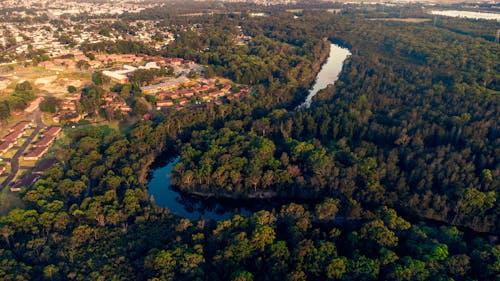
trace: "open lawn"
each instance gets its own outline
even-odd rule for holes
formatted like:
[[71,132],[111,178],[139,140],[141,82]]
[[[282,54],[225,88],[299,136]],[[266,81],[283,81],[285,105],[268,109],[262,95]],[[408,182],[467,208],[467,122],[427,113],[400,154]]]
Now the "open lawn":
[[[7,187],[0,192],[0,216],[6,215],[8,213],[12,210],[18,208],[22,208],[25,206],[24,205],[18,194],[16,193],[11,192]],[[0,177],[0,181],[3,181],[5,178]]]
[[[4,163],[2,164],[5,168],[5,170],[2,174],[2,176],[6,177],[10,172],[11,171],[11,167],[10,162],[6,162],[5,160],[2,162],[0,162],[1,163]],[[1,180],[0,183],[2,182]]]
[[53,118],[53,114],[49,113],[43,113],[42,115],[42,119],[43,123],[47,126],[60,125],[59,123],[54,121]]
[[3,158],[12,158],[15,154],[17,151],[17,149],[16,148],[12,148],[10,149],[0,156]]
[[2,76],[2,80],[0,82],[0,98],[7,98],[14,90],[16,84],[22,81],[29,81],[34,87],[37,95],[44,95],[51,94],[62,98],[67,92],[67,88],[70,84],[80,89],[90,82],[91,78],[91,74],[88,72],[77,71],[73,72],[60,72],[46,69],[42,67],[38,67],[30,66],[26,67],[17,65],[14,70],[7,74]]

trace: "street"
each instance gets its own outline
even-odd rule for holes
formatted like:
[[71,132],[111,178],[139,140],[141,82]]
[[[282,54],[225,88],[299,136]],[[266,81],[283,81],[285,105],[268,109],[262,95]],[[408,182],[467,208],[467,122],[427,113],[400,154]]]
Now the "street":
[[35,120],[36,126],[32,134],[29,136],[11,159],[10,161],[11,165],[11,171],[7,178],[0,185],[0,191],[11,184],[11,183],[15,178],[19,170],[19,160],[23,155],[26,151],[27,148],[33,141],[40,132],[40,131],[46,127],[42,120],[41,115],[41,111],[38,109],[32,113],[28,116],[28,120]]

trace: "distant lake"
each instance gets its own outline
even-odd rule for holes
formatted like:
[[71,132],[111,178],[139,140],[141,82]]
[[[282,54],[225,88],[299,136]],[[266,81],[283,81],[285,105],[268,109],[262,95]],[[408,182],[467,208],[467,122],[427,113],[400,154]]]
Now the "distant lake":
[[311,104],[313,97],[321,90],[326,88],[329,84],[333,84],[337,81],[345,60],[351,54],[349,50],[341,47],[335,44],[331,44],[329,56],[326,62],[322,65],[321,69],[316,78],[316,80],[306,99],[298,108],[309,108]]
[[475,19],[483,19],[500,21],[500,15],[499,13],[495,13],[473,12],[469,11],[451,10],[432,10],[434,11],[430,11],[430,14],[447,16],[452,17],[459,17]]

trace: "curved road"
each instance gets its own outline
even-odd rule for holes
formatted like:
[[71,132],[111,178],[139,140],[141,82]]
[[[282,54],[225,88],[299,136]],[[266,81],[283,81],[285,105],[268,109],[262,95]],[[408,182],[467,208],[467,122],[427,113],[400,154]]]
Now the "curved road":
[[11,159],[10,164],[11,162],[11,171],[7,178],[0,185],[0,190],[2,190],[10,184],[15,178],[19,170],[19,159],[25,152],[25,151],[42,129],[46,127],[41,118],[41,113],[39,109],[35,109],[37,110],[28,116],[28,119],[35,120],[36,126],[32,134],[29,136]]

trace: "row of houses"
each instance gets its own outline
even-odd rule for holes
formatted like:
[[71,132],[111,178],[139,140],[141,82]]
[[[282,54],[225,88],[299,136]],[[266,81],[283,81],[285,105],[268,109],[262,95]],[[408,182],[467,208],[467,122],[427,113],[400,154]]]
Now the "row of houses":
[[101,108],[106,109],[110,109],[113,111],[120,111],[123,113],[128,113],[132,111],[132,109],[124,100],[119,94],[112,92],[106,92],[103,99],[105,102],[101,107]]
[[56,159],[50,158],[52,159],[45,159],[41,161],[39,161],[33,169],[16,181],[9,189],[13,192],[19,192],[24,187],[29,187],[34,184],[34,183],[43,173],[45,171],[52,167],[53,165],[57,163]]
[[225,96],[228,100],[232,100],[238,98],[249,91],[250,87],[246,86],[240,88],[238,92],[231,93],[232,85],[228,84],[224,85],[219,90],[215,83],[207,84],[201,85],[187,89],[179,90],[175,91],[158,93],[157,97],[156,106],[158,110],[176,105],[182,106],[189,102],[194,96],[199,100],[197,101],[206,102],[217,100]]
[[50,146],[55,140],[58,134],[61,132],[62,128],[58,126],[53,126],[49,128],[42,134],[42,136],[37,142],[33,144],[33,148],[25,155],[24,155],[23,159],[29,161],[35,161],[39,159],[46,153]]
[[71,122],[76,123],[83,119],[86,115],[78,113],[77,111],[71,110],[62,110],[58,112],[52,117],[53,121],[58,123],[67,122]]
[[52,117],[54,121],[60,123],[63,121],[75,122],[75,123],[83,119],[84,115],[81,114],[77,112],[77,104],[78,102],[81,98],[81,94],[79,91],[78,93],[70,94],[66,95],[64,99],[61,104],[61,111],[60,111]]
[[9,133],[5,136],[2,139],[0,145],[0,156],[11,148],[14,147],[18,140],[26,134],[26,130],[31,127],[31,123],[27,121],[23,121],[18,123],[9,129]]
[[147,86],[141,87],[141,91],[145,94],[156,94],[162,92],[166,92],[174,90],[178,88],[179,88],[179,86],[188,84],[192,81],[190,79],[183,75],[180,76],[176,78],[170,79],[161,83],[156,84]]

